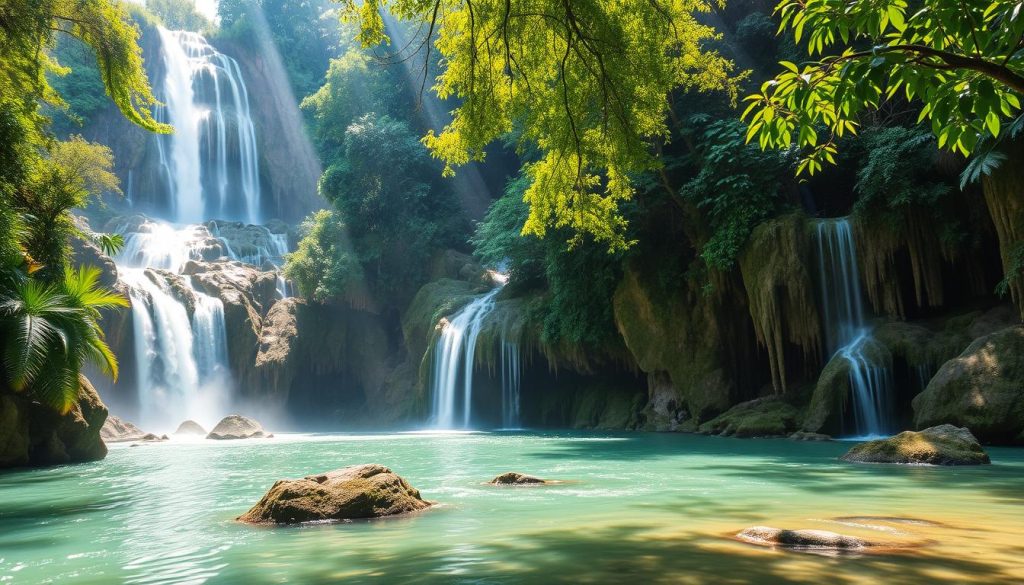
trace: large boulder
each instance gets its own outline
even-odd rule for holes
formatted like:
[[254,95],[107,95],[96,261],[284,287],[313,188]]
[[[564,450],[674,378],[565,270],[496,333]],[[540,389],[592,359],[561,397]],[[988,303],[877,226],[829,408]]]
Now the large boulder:
[[205,438],[219,440],[228,440],[254,438],[261,438],[266,436],[264,429],[257,421],[240,415],[229,415],[221,420],[210,432]]
[[1017,326],[1000,330],[975,340],[957,357],[945,363],[933,377],[924,391],[913,399],[914,423],[919,428],[945,423],[968,427],[978,438],[987,443],[1024,443],[1024,327]]
[[279,480],[253,508],[237,519],[249,523],[296,523],[313,521],[357,519],[387,516],[411,512],[427,508],[432,504],[421,498],[420,493],[403,479],[386,467],[374,463],[348,467],[299,479]]
[[110,414],[107,418],[100,431],[100,435],[105,442],[110,443],[135,441],[144,439],[148,434],[132,423],[124,420],[116,416]]
[[875,546],[871,542],[857,537],[841,534],[829,531],[804,529],[796,530],[789,530],[763,526],[755,526],[744,530],[736,534],[736,538],[745,542],[765,546],[778,546],[797,549],[840,550],[855,550]]
[[39,466],[99,460],[106,456],[107,448],[100,436],[100,431],[108,414],[107,410],[92,385],[83,377],[81,381],[79,401],[68,413],[62,414],[32,401],[21,395],[0,392],[0,468],[19,466]]
[[203,428],[203,427],[193,420],[187,420],[182,422],[174,433],[176,435],[193,435],[200,436],[208,434]]
[[852,447],[841,459],[845,461],[861,463],[889,463],[943,465],[973,465],[990,463],[989,457],[968,429],[946,424],[926,429],[919,432],[905,431],[893,437],[865,442]]

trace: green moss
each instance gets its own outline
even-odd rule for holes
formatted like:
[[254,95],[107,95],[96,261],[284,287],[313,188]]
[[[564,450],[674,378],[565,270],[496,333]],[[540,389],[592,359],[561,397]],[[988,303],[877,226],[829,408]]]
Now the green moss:
[[798,426],[799,413],[796,408],[783,400],[775,398],[761,398],[736,405],[721,415],[699,426],[699,432],[746,438],[759,437],[789,436]]

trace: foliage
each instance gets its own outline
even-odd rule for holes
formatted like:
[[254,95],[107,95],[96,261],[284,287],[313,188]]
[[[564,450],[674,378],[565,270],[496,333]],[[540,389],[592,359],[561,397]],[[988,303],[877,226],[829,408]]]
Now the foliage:
[[117,361],[104,339],[99,323],[101,310],[128,306],[128,300],[114,292],[98,286],[99,268],[83,267],[76,271],[67,269],[60,282],[49,284],[25,277],[4,278],[0,284],[0,338],[4,339],[3,352],[4,376],[9,387],[18,392],[28,391],[33,398],[62,413],[68,412],[78,399],[80,369],[88,361],[116,379],[118,371]]
[[57,279],[62,274],[67,262],[68,239],[80,233],[70,213],[72,209],[84,206],[92,197],[111,192],[119,193],[118,179],[113,173],[113,155],[108,147],[86,141],[81,136],[74,136],[70,140],[53,142],[47,158],[36,160],[20,188],[11,191],[12,208],[22,216],[24,227],[23,241],[24,249],[33,260],[43,266],[41,274],[44,278]]
[[351,252],[345,227],[338,212],[331,210],[320,210],[307,219],[300,227],[301,239],[295,252],[288,256],[285,271],[286,277],[295,283],[301,294],[318,302],[324,302],[341,295],[355,283],[362,280],[362,269]]
[[521,148],[537,147],[544,155],[524,168],[531,185],[524,194],[531,211],[524,230],[542,237],[552,228],[569,228],[570,242],[579,244],[587,234],[614,251],[626,248],[625,223],[618,205],[635,194],[631,174],[658,166],[649,144],[668,135],[666,123],[667,95],[676,88],[736,91],[732,63],[702,46],[717,36],[713,28],[699,23],[694,13],[708,12],[715,6],[706,0],[653,0],[646,2],[615,2],[464,0],[342,0],[344,19],[359,24],[362,44],[369,48],[387,40],[381,10],[386,9],[401,19],[424,24],[428,64],[433,44],[441,57],[441,71],[434,89],[441,99],[459,98],[452,122],[439,134],[429,133],[424,141],[450,174],[455,166],[484,158],[486,145],[517,128]]
[[203,15],[197,11],[194,0],[146,0],[146,7],[149,11],[158,16],[166,27],[171,29],[201,32],[212,28],[213,24]]
[[524,173],[508,183],[505,194],[493,204],[483,222],[479,224],[472,240],[476,256],[486,265],[503,267],[510,275],[510,288],[526,288],[541,292],[534,294],[529,309],[529,319],[540,324],[542,342],[553,344],[566,342],[591,348],[607,348],[619,340],[614,325],[612,297],[621,275],[621,254],[608,254],[606,247],[589,240],[567,251],[559,238],[540,238],[532,234],[522,234],[523,226],[529,215],[529,206],[523,199],[531,181]]
[[725,271],[732,268],[740,251],[755,226],[779,211],[783,203],[781,178],[790,166],[790,157],[782,153],[761,151],[757,146],[745,144],[743,127],[739,121],[728,119],[709,122],[705,119],[695,126],[702,129],[695,137],[698,144],[695,161],[699,170],[680,190],[681,195],[695,204],[705,218],[710,234],[700,253],[708,266]]
[[794,143],[806,151],[797,172],[820,170],[824,162],[835,162],[836,139],[856,131],[858,115],[901,93],[909,100],[921,100],[920,120],[928,119],[940,146],[969,156],[984,135],[998,136],[1005,121],[1020,112],[1024,81],[1024,18],[1019,0],[925,0],[911,4],[904,0],[876,0],[861,2],[842,0],[783,0],[777,7],[782,29],[791,31],[797,43],[805,42],[809,55],[820,59],[801,65],[783,61],[786,70],[761,86],[760,93],[749,96],[744,118],[749,120],[748,141],[757,136],[761,147],[788,147]]
[[855,187],[859,197],[854,209],[860,213],[872,209],[901,210],[911,206],[934,210],[953,189],[950,185],[932,176],[936,153],[934,137],[918,128],[887,127],[870,129],[862,138],[864,151],[863,162],[857,173],[857,182]]
[[64,32],[88,45],[95,53],[99,72],[107,93],[126,117],[143,128],[160,132],[170,132],[170,127],[155,121],[150,108],[157,103],[151,92],[142,62],[141,51],[137,43],[138,31],[119,2],[96,0],[85,2],[74,0],[9,0],[0,5],[0,94],[21,99],[21,113],[31,119],[40,131],[46,120],[37,113],[37,101],[41,100],[56,107],[66,107],[65,102],[47,82],[47,73],[62,74],[68,72],[43,49],[50,46],[56,31]]
[[70,36],[65,35],[58,38],[53,54],[60,63],[70,70],[64,75],[49,75],[50,81],[54,90],[63,97],[67,105],[65,110],[55,110],[53,129],[59,134],[64,135],[72,133],[75,128],[89,123],[93,115],[101,111],[107,103],[104,87],[96,62],[95,56],[87,45]]
[[[335,207],[332,213],[314,217],[307,250],[311,253],[326,253],[325,257],[313,258],[300,254],[290,258],[301,291],[319,300],[342,295],[355,276],[361,274],[371,288],[386,301],[397,301],[411,296],[426,279],[430,258],[435,251],[451,244],[459,219],[458,208],[451,192],[432,184],[430,179],[438,174],[426,151],[404,122],[370,113],[361,116],[347,127],[339,156],[325,171],[320,182],[320,193]],[[329,244],[320,240],[329,234],[339,239]],[[353,270],[353,260],[362,267],[361,271]]]

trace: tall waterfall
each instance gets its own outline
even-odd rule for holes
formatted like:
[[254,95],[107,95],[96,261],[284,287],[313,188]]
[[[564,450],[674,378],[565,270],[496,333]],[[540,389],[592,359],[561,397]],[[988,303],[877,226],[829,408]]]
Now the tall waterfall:
[[873,339],[866,322],[852,227],[848,218],[819,220],[815,235],[818,255],[820,282],[820,303],[827,352],[831,356],[840,355],[850,363],[849,379],[853,402],[854,434],[858,436],[875,436],[891,432],[891,401],[893,382],[888,364],[875,362],[872,358]]
[[182,223],[197,222],[213,217],[232,219],[255,223],[261,220],[258,152],[247,89],[236,60],[217,51],[198,33],[159,28],[166,74],[163,85],[164,118],[176,128],[174,134],[158,139],[161,167],[168,186],[171,219]]
[[[448,429],[455,428],[457,424],[457,414],[461,414],[461,428],[469,428],[471,424],[474,361],[477,341],[484,318],[494,307],[494,298],[501,288],[496,288],[469,304],[453,317],[442,332],[434,349],[433,392],[433,420],[438,427]],[[461,411],[457,413],[460,380],[461,384]]]

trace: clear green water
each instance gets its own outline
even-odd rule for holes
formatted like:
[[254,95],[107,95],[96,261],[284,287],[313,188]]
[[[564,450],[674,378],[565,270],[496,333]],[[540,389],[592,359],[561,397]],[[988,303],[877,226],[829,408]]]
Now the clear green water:
[[[597,583],[1005,583],[1024,582],[1024,450],[992,449],[992,467],[947,469],[847,465],[835,460],[849,445],[739,440],[664,434],[587,435],[579,434],[439,434],[286,436],[255,441],[175,443],[114,447],[106,460],[90,464],[0,474],[0,583],[330,583],[334,582]],[[256,502],[275,480],[366,462],[385,463],[442,506],[411,516],[376,521],[277,528],[243,526],[232,520]],[[790,528],[824,528],[916,545],[910,550],[850,557],[827,557],[758,547],[731,540],[730,534],[757,523]],[[570,481],[561,485],[527,488],[498,488],[482,484],[492,476],[510,469]],[[907,516],[942,523],[930,526],[863,520],[836,522],[837,516]]]

